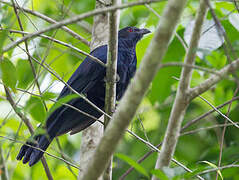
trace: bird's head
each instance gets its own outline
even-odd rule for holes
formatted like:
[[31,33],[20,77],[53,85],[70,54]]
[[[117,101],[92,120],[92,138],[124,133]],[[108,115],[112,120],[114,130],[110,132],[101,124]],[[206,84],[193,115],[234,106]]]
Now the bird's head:
[[146,34],[150,33],[151,32],[147,29],[140,29],[136,27],[126,27],[120,30],[118,35],[119,39],[121,39],[128,40],[132,42],[136,45],[137,42]]

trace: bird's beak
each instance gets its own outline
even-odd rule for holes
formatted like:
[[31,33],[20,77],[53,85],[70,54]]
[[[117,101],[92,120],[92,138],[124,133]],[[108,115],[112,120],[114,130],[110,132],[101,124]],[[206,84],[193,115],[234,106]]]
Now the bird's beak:
[[140,33],[143,35],[150,33],[151,33],[151,31],[147,29],[140,29]]

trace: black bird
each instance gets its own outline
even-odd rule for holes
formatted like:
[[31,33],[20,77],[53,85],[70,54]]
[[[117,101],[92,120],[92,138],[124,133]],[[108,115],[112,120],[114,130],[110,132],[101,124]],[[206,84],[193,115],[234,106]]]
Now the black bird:
[[[62,105],[51,113],[48,117],[45,126],[43,127],[45,130],[45,134],[35,134],[25,143],[41,149],[45,151],[55,137],[69,132],[72,134],[76,133],[86,128],[96,121],[95,120],[67,106]],[[146,34],[151,32],[146,29],[141,29],[134,27],[127,27],[120,30],[118,34],[118,50],[117,73],[119,77],[116,87],[116,99],[120,100],[124,93],[131,79],[135,75],[137,59],[135,50],[137,42]],[[79,93],[83,94],[93,103],[102,110],[104,109],[105,93],[105,82],[106,68],[91,59],[92,58],[87,57],[85,59],[67,82],[71,87]],[[29,166],[31,166],[38,162],[43,155],[43,152],[23,144],[17,157],[17,160],[21,160],[24,156],[23,163],[29,162]],[[97,118],[103,115],[82,98],[78,97],[71,100],[66,104],[68,104],[77,108]],[[96,57],[106,64],[107,58],[107,44],[94,49],[90,54]],[[72,93],[73,93],[66,85],[59,95],[58,100]]]

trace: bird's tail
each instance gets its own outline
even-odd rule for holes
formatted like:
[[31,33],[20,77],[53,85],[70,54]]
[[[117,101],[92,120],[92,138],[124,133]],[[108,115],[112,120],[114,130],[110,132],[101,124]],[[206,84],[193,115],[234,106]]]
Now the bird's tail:
[[23,156],[24,157],[23,162],[24,164],[28,162],[29,162],[29,166],[31,166],[38,162],[41,158],[43,155],[45,150],[47,149],[51,142],[50,138],[46,135],[45,134],[43,135],[38,135],[33,138],[35,140],[28,141],[22,146],[19,153],[17,157],[17,160],[22,160]]

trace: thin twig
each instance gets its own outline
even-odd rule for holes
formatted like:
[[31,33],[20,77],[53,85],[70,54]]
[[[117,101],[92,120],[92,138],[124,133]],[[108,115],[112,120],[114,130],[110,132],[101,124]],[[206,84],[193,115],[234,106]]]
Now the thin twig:
[[[21,112],[17,107],[12,97],[8,88],[4,86],[6,94],[7,99],[11,105],[15,112],[26,125],[28,128],[28,129],[33,136],[34,130],[28,118],[22,113]],[[41,159],[41,161],[43,165],[45,171],[49,180],[53,180],[53,178],[51,174],[45,158],[44,155]]]
[[[181,38],[181,37],[176,31],[175,35],[178,40],[179,40],[183,47],[184,47],[185,51],[187,51],[188,47],[183,38]],[[153,11],[153,15],[154,13],[160,20],[161,17],[154,9],[147,4],[144,5],[147,7],[152,13]]]
[[159,68],[161,68],[173,66],[177,66],[188,67],[194,69],[195,69],[206,72],[217,75],[217,76],[221,76],[221,75],[217,70],[206,68],[196,65],[192,65],[184,63],[178,62],[168,62],[170,63],[166,63],[160,64]]
[[[220,37],[222,42],[224,42],[224,38],[226,43],[223,43],[222,46],[224,50],[226,56],[229,63],[233,62],[232,61],[230,54],[230,51],[233,57],[233,59],[237,59],[238,58],[237,54],[234,49],[234,48],[231,43],[227,35],[225,30],[216,14],[209,0],[205,0],[205,2],[207,5],[209,9],[215,23],[217,32],[219,37]],[[239,85],[239,79],[237,74],[233,69],[232,74],[236,81],[237,85]]]
[[[196,123],[202,119],[206,117],[216,111],[215,110],[215,109],[213,109],[209,111],[194,119],[188,122],[182,127],[181,132],[185,130],[187,128],[191,126]],[[216,109],[220,109],[221,108],[233,102],[234,101],[235,101],[239,100],[239,96],[235,96],[237,97],[233,97],[231,100],[227,101],[224,103],[216,107]]]
[[[32,56],[31,55],[32,60],[33,60],[38,64],[48,71],[48,72],[54,76],[66,86],[73,92],[83,99],[98,111],[107,116],[110,118],[112,117],[110,116],[102,110],[99,108],[93,103],[89,100],[83,95],[79,93],[64,81],[56,72],[52,69],[51,68],[49,65],[45,64],[45,65],[40,62],[35,58]],[[28,52],[27,52],[23,49],[20,47],[18,47],[26,53],[28,54]]]
[[239,128],[239,126],[233,121],[225,115],[214,106],[208,101],[206,99],[199,95],[200,98],[204,101],[210,106],[223,117],[233,124],[235,127]]
[[239,166],[239,165],[235,164],[231,164],[231,165],[222,166],[220,167],[207,170],[201,172],[196,175],[200,175],[205,174],[212,172],[225,169],[230,168],[238,168]]
[[[74,50],[82,54],[91,58],[91,59],[105,67],[107,66],[101,61],[97,58],[93,56],[78,48],[68,43],[66,43],[57,39],[55,39],[49,36],[41,34],[42,35],[38,35],[41,37],[49,40],[62,45],[69,48]],[[23,31],[12,30],[0,28],[0,32],[2,30],[7,30],[11,33],[29,34],[31,33]]]
[[[233,55],[235,60],[237,58],[237,54],[236,54],[234,49],[224,29],[220,21],[217,17],[215,12],[211,5],[210,1],[208,0],[204,0],[208,7],[215,23],[217,28],[216,27],[219,37],[224,37],[224,38],[226,42],[229,47],[229,51],[230,49]],[[225,51],[227,55],[229,61],[231,64],[230,56],[227,48],[225,48]]]
[[[180,136],[186,135],[188,134],[192,134],[202,130],[207,130],[207,129],[223,127],[225,125],[217,125],[204,128],[200,128],[195,130],[184,132],[185,130],[186,129],[194,124],[199,121],[216,111],[213,109],[190,121],[181,128],[180,132]],[[228,104],[232,103],[234,101],[239,100],[239,96],[237,96],[215,108],[219,109],[227,105]],[[156,151],[152,150],[148,152],[140,158],[139,159],[137,162],[140,163],[146,159],[154,152]],[[135,169],[132,167],[131,167],[118,179],[122,180],[131,172]],[[155,146],[158,148],[162,145],[162,142]],[[227,126],[232,126],[233,124],[229,123],[231,124],[227,124]]]
[[[218,167],[222,166],[221,165],[222,154],[224,141],[224,138],[226,130],[226,125],[228,121],[229,120],[225,119],[224,125],[221,137],[220,146],[220,151],[219,156]],[[231,109],[232,101],[229,105],[228,110],[226,115],[228,118]],[[233,98],[235,97],[238,92],[239,88],[239,87],[238,85],[234,93]],[[216,179],[217,180],[218,178],[218,172],[217,170]]]
[[[68,107],[73,109],[74,110],[78,111],[80,113],[85,114],[83,115],[90,117],[88,118],[95,119],[93,120],[100,122],[103,126],[104,124],[104,123],[98,119],[91,115],[71,105],[66,103],[60,103],[60,104]],[[29,94],[33,96],[42,97],[42,96],[28,91],[20,88],[16,88],[16,90]],[[49,100],[55,103],[58,103],[59,101],[49,98],[48,100]]]
[[221,74],[221,76],[215,75],[213,75],[203,82],[197,86],[193,88],[189,89],[187,93],[189,100],[191,100],[195,98],[199,95],[211,88],[213,85],[220,81],[224,78],[230,73],[232,73],[239,68],[239,59],[233,61],[232,62],[220,70],[216,72],[219,74]]
[[233,2],[239,14],[239,5],[237,3],[239,2],[235,0],[233,0]]
[[[37,147],[29,145],[22,141],[16,140],[12,138],[0,135],[0,139],[1,138],[12,141],[16,143],[21,143],[19,144],[25,145],[34,149],[36,149],[48,155],[49,156],[50,156],[61,161],[66,162],[64,163],[68,164],[73,167],[79,170],[81,170],[81,168],[79,166],[72,163],[62,158],[49,153],[48,152],[41,149]],[[43,156],[41,160],[44,158]]]
[[[161,153],[161,151],[159,149],[149,142],[138,136],[133,132],[128,130],[127,129],[128,134],[129,132],[130,134],[138,139],[142,140],[140,141],[147,145],[154,151],[159,152],[157,153]],[[172,161],[176,164],[184,169],[189,172],[194,172],[188,168],[184,165],[178,161],[176,159],[172,158]],[[205,179],[199,176],[197,176],[198,179],[203,180]]]
[[[34,80],[40,94],[41,96],[41,92],[39,83],[36,75],[36,71],[32,61],[30,55],[28,47],[27,41],[28,40],[24,41],[25,46],[28,58],[29,63],[33,74]],[[14,0],[11,0],[13,7],[18,23],[21,30],[22,31],[24,31],[23,26],[21,22],[20,18],[18,14],[17,7],[14,2]],[[47,109],[47,107],[44,101],[43,100],[43,104],[46,109]],[[24,34],[21,35],[24,37]]]
[[[197,133],[201,131],[205,131],[211,129],[225,127],[226,125],[226,127],[230,126],[234,126],[235,125],[231,123],[227,123],[225,124],[218,124],[211,126],[200,128],[195,129],[190,131],[183,132],[179,135],[181,136],[193,134]],[[239,124],[238,122],[235,124]]]
[[[56,138],[56,140],[58,147],[59,148],[62,159],[66,160],[67,159],[63,153],[63,150],[60,143],[59,138]],[[68,169],[73,175],[77,180],[77,176],[71,168],[71,167],[67,162],[66,164]]]

